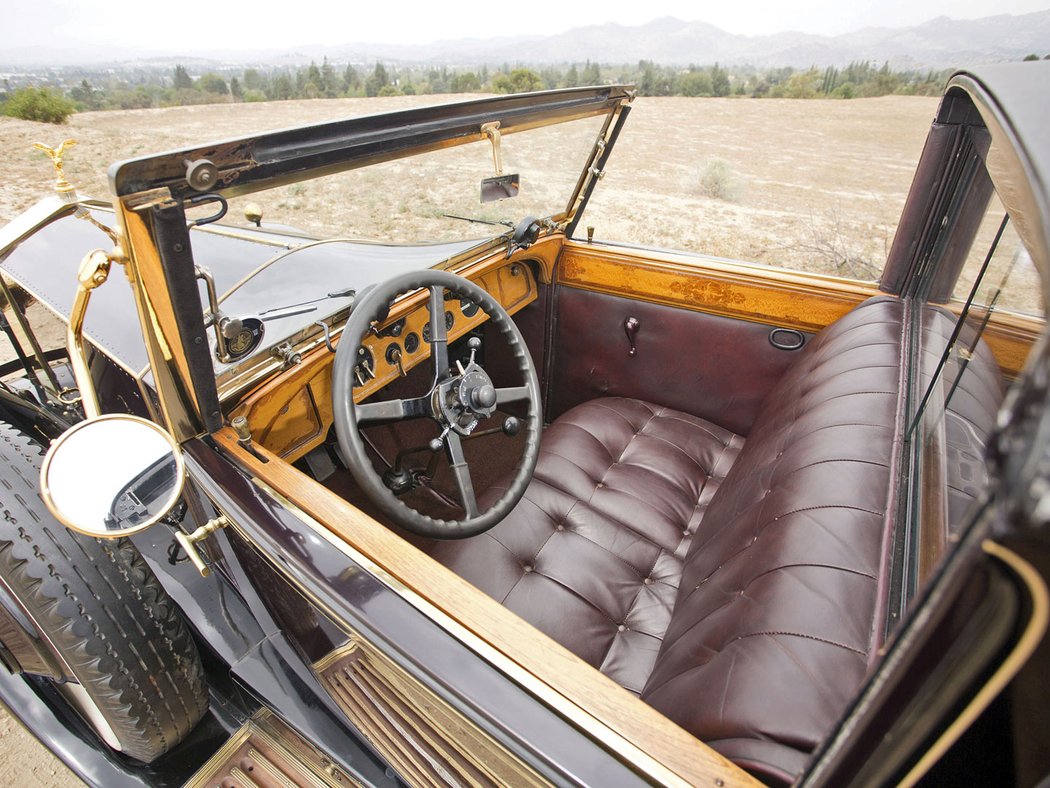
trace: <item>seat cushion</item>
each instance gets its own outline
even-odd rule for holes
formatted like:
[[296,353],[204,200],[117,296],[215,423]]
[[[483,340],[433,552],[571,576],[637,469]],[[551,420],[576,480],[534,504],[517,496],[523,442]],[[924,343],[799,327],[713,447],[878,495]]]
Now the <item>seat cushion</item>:
[[[499,525],[474,539],[438,544],[433,556],[631,691],[639,694],[652,670],[675,601],[684,558],[711,499],[743,446],[744,439],[703,419],[633,399],[607,398],[587,402],[565,413],[544,432],[536,474],[523,499]],[[483,506],[499,497],[506,487],[501,482],[488,490],[480,502]]]

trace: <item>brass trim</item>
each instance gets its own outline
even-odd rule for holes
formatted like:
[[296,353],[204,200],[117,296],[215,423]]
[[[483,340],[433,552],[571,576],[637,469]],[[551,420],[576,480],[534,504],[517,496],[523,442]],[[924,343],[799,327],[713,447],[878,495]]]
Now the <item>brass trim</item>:
[[[209,225],[199,225],[193,228],[196,232],[201,232],[248,242],[252,242],[267,246],[290,249],[295,247],[294,242],[287,240],[282,241],[277,239],[290,237],[275,233],[276,238],[265,235],[266,229],[262,228],[254,232],[250,231],[246,232],[237,228],[216,224]],[[314,239],[304,236],[300,238],[295,238],[300,241],[308,241]]]
[[[630,741],[611,729],[580,706],[519,665],[499,650],[484,641],[358,550],[345,542],[298,506],[257,476],[253,476],[252,481],[256,486],[321,537],[426,616],[476,654],[606,748],[612,755],[633,766],[654,783],[685,788],[689,783]],[[340,622],[340,617],[317,599],[292,575],[282,571],[284,577],[334,621]],[[231,521],[232,527],[250,543],[255,544],[237,525],[236,521]],[[730,780],[734,775],[728,774],[727,785],[735,784]]]
[[400,774],[414,785],[444,785],[457,783],[526,786],[547,786],[552,784],[388,658],[359,635],[353,633],[351,642],[331,652],[316,663],[314,669],[338,705],[361,733]]
[[1017,674],[1038,646],[1046,632],[1050,621],[1050,593],[1041,575],[1033,566],[1011,550],[990,540],[986,540],[981,544],[984,552],[1006,564],[1028,589],[1031,597],[1032,611],[1028,624],[1011,652],[966,707],[901,781],[900,785],[907,788],[915,785],[976,720]]
[[202,433],[203,415],[196,412],[196,399],[186,357],[182,350],[160,258],[147,217],[143,212],[151,205],[163,204],[170,199],[165,189],[116,202],[118,221],[124,243],[125,267],[135,299],[141,329],[154,382],[162,423],[179,444]]
[[263,708],[244,723],[185,784],[183,788],[211,788],[227,784],[226,777],[234,777],[234,784],[246,786],[280,786],[284,788],[344,788],[348,784],[360,786],[360,781],[336,766],[329,757],[314,747],[267,709]]
[[101,411],[90,370],[84,345],[83,325],[93,290],[107,282],[112,262],[111,257],[99,249],[87,254],[80,264],[78,271],[78,286],[75,294],[67,327],[66,346],[86,419],[96,418],[101,415]]
[[[44,457],[40,472],[40,496],[49,511],[58,521],[71,530],[94,538],[119,538],[136,534],[147,529],[167,516],[182,495],[187,476],[184,457],[178,446],[167,432],[158,424],[135,415],[122,413],[93,414],[69,428],[51,443]],[[92,424],[103,421],[123,421],[140,423],[153,430],[168,442],[176,463],[175,474],[177,481],[173,490],[169,497],[157,511],[145,521],[137,525],[103,534],[99,532],[85,529],[79,524],[69,520],[55,504],[51,490],[49,476],[53,459],[69,439],[83,429],[90,429]],[[85,468],[84,475],[90,475],[91,471]]]

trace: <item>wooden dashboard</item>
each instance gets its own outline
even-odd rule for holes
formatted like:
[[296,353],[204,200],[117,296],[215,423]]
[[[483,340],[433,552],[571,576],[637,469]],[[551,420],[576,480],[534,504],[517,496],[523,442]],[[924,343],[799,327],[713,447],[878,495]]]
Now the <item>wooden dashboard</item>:
[[[333,422],[332,401],[332,371],[334,355],[322,346],[303,357],[302,362],[268,382],[250,395],[229,416],[246,416],[254,440],[289,462],[297,460],[324,441]],[[422,294],[404,297],[394,304],[387,320],[362,341],[362,357],[355,370],[354,401],[359,402],[371,396],[405,373],[429,359],[429,313]],[[536,299],[538,290],[535,277],[529,265],[521,262],[508,262],[468,277],[488,292],[512,315]],[[449,341],[454,341],[486,321],[487,315],[472,304],[453,299],[445,302]],[[395,360],[395,347],[400,356],[400,370]]]

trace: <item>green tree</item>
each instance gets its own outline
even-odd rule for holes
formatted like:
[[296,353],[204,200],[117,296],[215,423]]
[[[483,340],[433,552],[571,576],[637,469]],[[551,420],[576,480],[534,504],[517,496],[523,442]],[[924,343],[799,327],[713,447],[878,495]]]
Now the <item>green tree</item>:
[[599,65],[596,63],[592,63],[588,60],[580,74],[579,80],[581,85],[599,85],[601,81]]
[[499,93],[508,93],[529,92],[542,89],[543,81],[539,74],[529,68],[518,68],[513,70],[508,74],[501,74],[493,80],[493,89]]
[[676,93],[687,97],[708,96],[713,95],[713,87],[710,75],[703,71],[697,70],[690,70],[681,75],[678,80]]
[[1033,53],[1026,55],[1023,59],[1023,61],[1026,62],[1036,61],[1040,60],[1039,56]]
[[355,95],[359,94],[361,87],[361,78],[357,71],[353,66],[348,64],[344,70],[342,83],[343,92],[348,95]]
[[580,83],[580,80],[576,65],[572,64],[566,73],[563,84],[567,88],[577,87]]
[[193,80],[186,69],[182,65],[177,64],[174,69],[174,86],[176,90],[192,89],[194,86]]
[[270,86],[269,97],[272,100],[286,100],[292,97],[294,90],[294,86],[290,77],[287,73],[282,72],[276,75],[273,79]]
[[237,99],[243,99],[244,93],[240,81],[235,77],[231,77],[230,84],[230,94]]
[[372,74],[365,80],[365,94],[370,97],[379,95],[383,88],[388,87],[390,83],[389,77],[385,67],[382,63],[377,62]]
[[714,96],[722,97],[730,95],[730,80],[727,72],[716,62],[711,70],[712,92]]
[[328,61],[327,57],[324,57],[320,72],[320,88],[325,97],[333,98],[339,95],[340,91],[337,77],[334,69]]
[[465,72],[454,75],[449,86],[452,93],[459,93],[476,92],[480,90],[481,84],[477,75],[473,72]]
[[101,92],[93,88],[87,79],[83,79],[80,85],[75,87],[70,90],[70,97],[79,104],[86,110],[97,110],[102,106]]
[[27,87],[14,92],[3,106],[4,114],[25,120],[58,124],[63,124],[76,110],[74,103],[66,97],[47,88]]
[[198,87],[205,92],[221,95],[226,95],[228,92],[228,87],[226,81],[219,75],[213,72],[209,72],[198,78]]
[[248,68],[243,75],[243,83],[246,90],[264,91],[267,86],[266,80],[258,70],[253,68]]

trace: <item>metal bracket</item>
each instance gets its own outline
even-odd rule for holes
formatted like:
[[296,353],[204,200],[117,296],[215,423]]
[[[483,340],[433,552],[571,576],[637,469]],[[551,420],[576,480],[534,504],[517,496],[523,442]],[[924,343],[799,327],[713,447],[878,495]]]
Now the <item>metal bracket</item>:
[[229,522],[225,515],[221,515],[188,534],[180,530],[176,531],[175,538],[190,560],[198,570],[202,577],[207,577],[211,574],[211,570],[201,557],[195,545],[207,538],[213,533],[229,525]]
[[499,120],[482,124],[481,129],[481,133],[487,136],[491,141],[493,152],[494,165],[496,170],[496,176],[499,177],[503,175],[503,166],[501,150],[501,135],[499,130],[500,126]]

